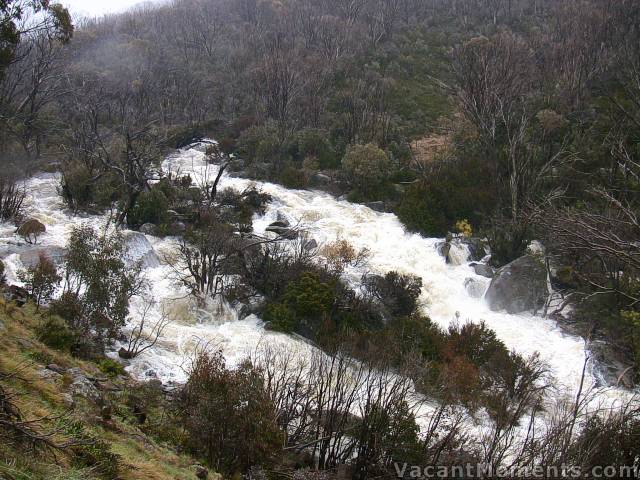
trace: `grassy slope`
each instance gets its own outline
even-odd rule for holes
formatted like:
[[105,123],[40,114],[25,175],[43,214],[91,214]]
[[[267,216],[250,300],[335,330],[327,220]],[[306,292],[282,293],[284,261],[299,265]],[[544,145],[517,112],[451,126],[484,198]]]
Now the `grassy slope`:
[[[16,376],[2,382],[6,390],[17,395],[16,402],[26,421],[49,416],[42,424],[41,429],[48,431],[59,429],[61,422],[67,425],[78,420],[85,432],[107,443],[111,451],[121,457],[121,464],[116,479],[196,479],[193,467],[196,461],[148,438],[135,424],[122,400],[124,395],[113,392],[106,394],[113,409],[112,420],[102,421],[99,406],[80,397],[75,397],[72,409],[65,397],[69,382],[68,375],[52,380],[45,380],[39,374],[47,364],[54,363],[64,368],[80,367],[87,375],[98,378],[105,378],[94,363],[80,361],[67,354],[52,350],[38,341],[33,331],[40,318],[31,305],[19,308],[0,300],[0,374],[18,372]],[[55,454],[44,452],[34,454],[25,446],[12,446],[0,440],[0,479],[30,480],[35,479],[84,479],[113,478],[113,475],[100,474],[96,469],[79,463],[77,456],[67,450]],[[122,376],[109,381],[110,385],[120,390],[133,380]],[[63,432],[54,437],[59,443],[69,439]]]

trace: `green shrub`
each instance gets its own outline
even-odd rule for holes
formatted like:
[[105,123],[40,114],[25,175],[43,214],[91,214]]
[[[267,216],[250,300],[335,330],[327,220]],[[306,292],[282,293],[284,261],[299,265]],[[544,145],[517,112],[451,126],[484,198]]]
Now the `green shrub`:
[[157,225],[166,224],[169,220],[169,216],[167,212],[169,205],[166,194],[162,190],[162,186],[154,186],[151,190],[142,193],[135,205],[129,212],[127,216],[127,223],[131,226],[138,227],[146,223],[151,223]]
[[272,163],[278,160],[281,155],[281,148],[277,130],[274,126],[268,124],[261,126],[252,126],[242,132],[238,141],[238,149],[243,158],[249,163],[260,162]]
[[48,346],[55,349],[65,351],[70,351],[77,339],[76,335],[67,325],[64,320],[57,316],[51,315],[36,327],[36,334],[38,339]]
[[374,144],[368,144],[364,145],[353,145],[348,147],[342,162],[343,169],[348,179],[355,188],[367,199],[371,199],[375,198],[375,194],[389,179],[392,174],[393,167],[386,153]]
[[291,333],[296,330],[297,324],[295,314],[287,305],[280,303],[269,303],[265,309],[263,316],[264,321],[268,323],[268,328],[272,330],[279,331],[285,333]]
[[100,371],[109,377],[114,378],[121,375],[125,375],[126,373],[123,365],[116,361],[109,358],[107,358],[98,362],[98,367]]
[[334,295],[335,289],[334,285],[322,281],[317,273],[311,272],[306,272],[296,281],[290,283],[286,288],[283,298],[284,301],[298,317],[316,318],[320,316],[324,313],[330,312],[334,303]]
[[396,212],[399,218],[409,230],[418,232],[426,235],[443,236],[447,233],[449,227],[449,223],[445,213],[444,208],[440,200],[435,196],[433,191],[425,183],[417,183],[410,186],[406,191]]

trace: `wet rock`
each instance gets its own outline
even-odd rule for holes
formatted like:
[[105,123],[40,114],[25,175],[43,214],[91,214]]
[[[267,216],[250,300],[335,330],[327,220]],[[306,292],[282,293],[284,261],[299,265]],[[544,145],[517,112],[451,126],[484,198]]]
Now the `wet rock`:
[[331,179],[328,175],[321,173],[316,173],[311,176],[310,181],[310,185],[316,187],[325,187],[331,184],[332,180]]
[[546,269],[541,259],[531,255],[525,255],[499,269],[492,280],[485,297],[491,309],[495,311],[505,310],[509,313],[514,314],[531,310],[535,311],[543,307],[548,296]]
[[[143,233],[137,232],[129,231],[122,234],[127,248],[128,258],[132,263],[141,262],[145,268],[153,268],[159,266],[161,262],[152,245]],[[152,224],[144,224],[148,226]]]
[[38,372],[38,376],[42,379],[46,381],[49,381],[54,382],[62,378],[61,374],[51,370],[45,368],[39,371]]
[[47,364],[46,369],[47,369],[62,375],[63,374],[67,371],[62,367],[56,364],[53,363],[48,365]]
[[383,201],[375,201],[373,202],[369,202],[365,204],[367,207],[375,211],[384,213],[386,211],[385,204]]
[[466,278],[464,284],[466,290],[469,295],[473,298],[480,298],[483,296],[486,289],[486,285],[481,281],[477,279],[471,278]]
[[121,347],[118,352],[118,354],[119,358],[127,360],[129,360],[133,358],[133,354],[127,349],[126,349],[123,347]]
[[46,247],[34,248],[30,250],[20,253],[19,257],[21,262],[25,268],[33,267],[39,264],[41,254],[45,256],[55,264],[59,266],[64,263],[66,254],[66,249],[61,247],[53,246],[48,246]]
[[150,223],[144,223],[139,229],[140,232],[146,235],[155,235],[157,228],[154,224]]
[[187,227],[185,223],[180,221],[176,221],[171,224],[171,229],[172,233],[177,234],[182,234],[187,231]]
[[293,239],[297,238],[298,234],[294,229],[290,228],[288,222],[284,221],[276,221],[269,225],[266,229],[267,232],[271,232],[283,237],[287,239]]
[[461,265],[469,261],[481,261],[487,254],[484,240],[477,238],[468,238],[460,236],[455,237],[449,234],[446,241],[438,247],[442,256],[444,256],[448,263],[454,265]]
[[195,473],[197,478],[201,480],[206,480],[209,476],[209,474],[208,470],[204,467],[200,465],[195,465],[194,467]]
[[303,249],[307,251],[310,251],[315,249],[318,248],[318,244],[316,240],[312,238],[310,239],[305,241],[303,245]]
[[6,299],[15,302],[20,308],[26,304],[29,297],[29,292],[22,287],[16,285],[12,285],[8,287],[5,295]]
[[634,376],[635,378],[635,370],[632,363],[623,357],[620,353],[620,349],[613,345],[603,340],[597,340],[590,343],[589,350],[593,355],[596,377],[607,386],[631,388],[635,387]]
[[493,278],[494,274],[494,271],[492,267],[486,264],[477,263],[473,265],[474,271],[477,275],[482,276],[488,278]]

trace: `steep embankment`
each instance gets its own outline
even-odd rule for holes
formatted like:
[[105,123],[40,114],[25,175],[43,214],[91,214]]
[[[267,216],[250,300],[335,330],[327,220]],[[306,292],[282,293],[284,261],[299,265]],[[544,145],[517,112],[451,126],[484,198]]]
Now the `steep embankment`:
[[20,480],[87,479],[114,478],[159,480],[196,479],[197,466],[195,460],[153,440],[142,431],[130,405],[137,385],[134,380],[107,362],[99,364],[81,361],[59,350],[50,348],[38,341],[35,332],[42,319],[32,305],[19,308],[0,299],[0,479]]

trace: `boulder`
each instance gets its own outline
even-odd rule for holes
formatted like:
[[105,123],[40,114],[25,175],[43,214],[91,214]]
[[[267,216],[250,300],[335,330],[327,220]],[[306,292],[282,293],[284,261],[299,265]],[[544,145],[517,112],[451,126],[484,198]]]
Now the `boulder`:
[[304,241],[303,248],[306,251],[311,251],[317,248],[318,248],[318,244],[316,240],[312,238]]
[[486,264],[478,263],[476,263],[472,265],[476,274],[477,275],[482,276],[488,278],[493,278],[494,274],[494,271],[492,267]]
[[385,204],[383,201],[375,201],[373,202],[369,202],[365,204],[370,209],[375,211],[384,213],[386,211]]
[[157,228],[154,224],[150,223],[144,223],[139,229],[140,232],[146,235],[155,235]]
[[7,288],[5,296],[10,301],[14,301],[20,308],[26,304],[29,297],[29,292],[24,288],[16,285],[12,285]]
[[201,480],[205,480],[208,478],[209,474],[208,470],[204,467],[200,465],[195,465],[194,467],[195,473],[197,478]]
[[295,230],[290,228],[288,222],[276,221],[269,225],[265,230],[269,232],[275,233],[280,236],[287,239],[293,239],[297,238],[298,234]]
[[161,262],[153,247],[144,234],[139,232],[127,231],[123,235],[128,255],[128,260],[135,263],[140,261],[144,267],[151,268],[159,266]]
[[62,367],[56,364],[53,363],[48,365],[47,364],[46,369],[47,369],[62,375],[63,374],[67,371]]
[[171,224],[171,232],[175,234],[182,234],[186,232],[187,228],[186,224],[180,221],[176,221]]
[[71,376],[70,392],[74,395],[84,397],[97,403],[102,400],[102,396],[90,378],[79,368],[72,368],[67,371],[67,374]]
[[328,175],[321,173],[314,173],[310,178],[310,185],[316,187],[324,187],[330,185],[332,181],[330,177]]
[[505,310],[509,313],[514,314],[537,309],[543,307],[548,296],[546,268],[540,258],[530,255],[526,255],[517,259],[498,270],[493,278],[485,296],[489,306],[493,311]]
[[484,294],[486,287],[485,283],[477,279],[471,278],[466,278],[464,282],[465,289],[466,289],[468,294],[473,298],[481,298]]
[[484,241],[478,238],[468,238],[460,236],[455,237],[451,235],[447,237],[446,241],[438,246],[441,255],[445,257],[447,263],[454,265],[461,265],[469,261],[481,261],[486,255],[486,251]]
[[63,377],[62,376],[61,374],[53,371],[46,368],[43,369],[39,371],[38,372],[38,376],[42,379],[46,381],[54,382]]
[[40,256],[43,255],[53,262],[55,265],[59,266],[64,263],[66,254],[66,248],[55,246],[46,246],[48,247],[34,248],[20,253],[19,257],[21,262],[25,268],[34,267],[39,263]]

